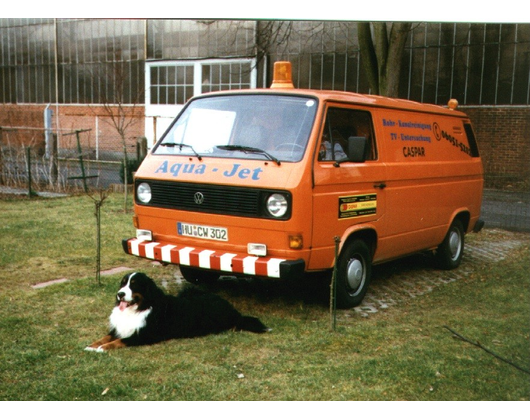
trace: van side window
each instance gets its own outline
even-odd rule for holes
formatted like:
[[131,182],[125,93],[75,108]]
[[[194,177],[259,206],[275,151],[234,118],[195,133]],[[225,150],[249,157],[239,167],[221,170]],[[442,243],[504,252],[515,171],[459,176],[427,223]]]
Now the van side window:
[[368,151],[366,160],[377,160],[377,151],[375,145],[371,115],[369,112],[342,108],[329,108],[327,112],[318,158],[319,161],[334,161],[346,157],[345,151],[348,137],[357,136],[366,137],[370,146]]
[[473,130],[471,124],[467,123],[464,123],[464,128],[467,136],[470,149],[472,158],[473,157],[479,157],[479,152],[477,144]]

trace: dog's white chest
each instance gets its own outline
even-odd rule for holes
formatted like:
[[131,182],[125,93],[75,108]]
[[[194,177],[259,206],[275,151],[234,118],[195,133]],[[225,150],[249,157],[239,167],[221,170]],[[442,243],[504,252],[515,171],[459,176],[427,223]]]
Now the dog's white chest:
[[111,328],[115,329],[118,338],[128,338],[145,326],[147,317],[151,312],[151,308],[140,312],[136,311],[136,306],[120,310],[118,306],[114,308],[109,318]]

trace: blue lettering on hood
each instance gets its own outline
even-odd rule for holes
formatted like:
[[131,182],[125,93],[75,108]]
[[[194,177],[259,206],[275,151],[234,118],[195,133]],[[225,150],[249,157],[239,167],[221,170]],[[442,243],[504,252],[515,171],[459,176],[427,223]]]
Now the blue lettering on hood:
[[[166,160],[156,169],[155,173],[161,173],[165,174],[170,173],[174,178],[184,174],[204,175],[208,170],[207,164],[183,163],[176,163],[170,166],[168,161]],[[230,169],[221,172],[222,176],[229,178],[249,179],[255,181],[259,180],[263,169],[259,167],[255,168],[248,168],[238,163],[233,165]],[[219,168],[214,167],[209,170],[211,172],[218,172]]]

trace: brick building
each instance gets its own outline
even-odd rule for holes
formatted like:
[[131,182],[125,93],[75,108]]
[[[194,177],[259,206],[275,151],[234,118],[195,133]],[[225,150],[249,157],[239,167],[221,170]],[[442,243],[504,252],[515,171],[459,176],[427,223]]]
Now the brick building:
[[484,167],[486,182],[487,187],[523,189],[527,191],[530,182],[530,106],[512,107],[497,106],[493,107],[473,107],[463,107],[463,111],[469,115],[473,123],[479,145]]
[[[128,152],[134,153],[138,138],[145,136],[151,144],[158,138],[181,107],[191,96],[208,91],[269,86],[273,62],[279,59],[292,61],[296,87],[344,90],[370,94],[367,81],[363,74],[355,22],[249,21],[62,19],[0,19],[0,146],[10,143],[33,144],[42,151],[45,147],[45,128],[57,133],[60,149],[75,147],[67,133],[83,129],[83,145],[93,159],[110,160],[121,158],[124,138]],[[399,96],[416,101],[446,105],[448,98],[456,98],[473,121],[483,159],[488,186],[525,188],[530,184],[529,148],[530,140],[530,24],[517,24],[415,23],[408,38],[403,59]],[[118,114],[126,118],[125,135],[120,136],[111,117]],[[47,128],[43,117],[45,109],[53,111]]]

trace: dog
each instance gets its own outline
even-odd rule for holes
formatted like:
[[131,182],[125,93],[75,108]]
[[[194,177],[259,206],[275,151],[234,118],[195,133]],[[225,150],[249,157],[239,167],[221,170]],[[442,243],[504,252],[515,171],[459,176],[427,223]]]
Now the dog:
[[191,285],[185,288],[176,296],[165,294],[147,274],[135,272],[124,276],[117,293],[115,306],[109,318],[110,330],[108,334],[101,339],[89,345],[85,350],[100,352],[131,346],[148,345],[172,339],[198,337],[230,330],[264,333],[270,330],[257,318],[243,315],[234,308],[229,302],[218,296]]

